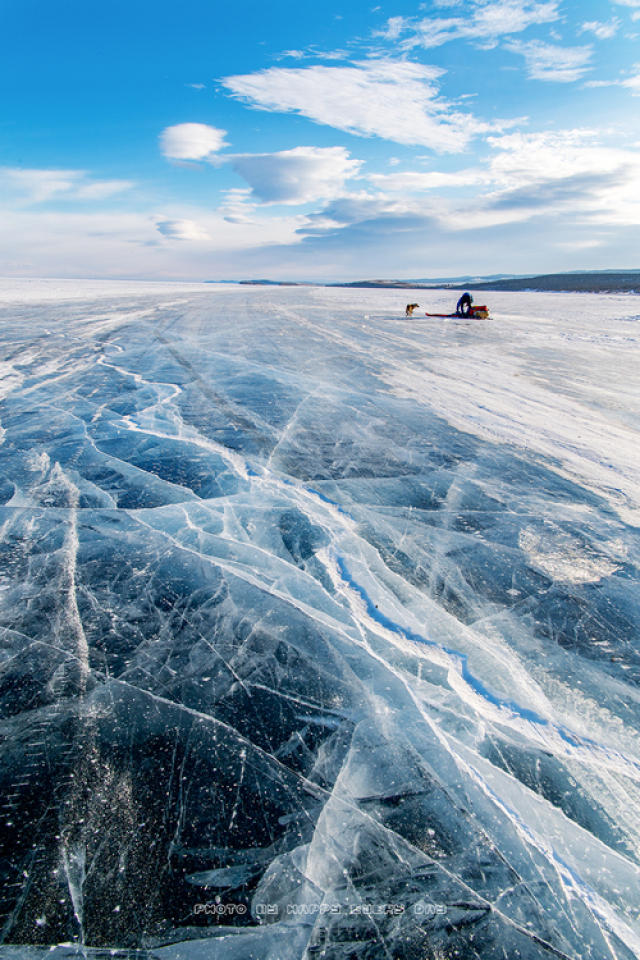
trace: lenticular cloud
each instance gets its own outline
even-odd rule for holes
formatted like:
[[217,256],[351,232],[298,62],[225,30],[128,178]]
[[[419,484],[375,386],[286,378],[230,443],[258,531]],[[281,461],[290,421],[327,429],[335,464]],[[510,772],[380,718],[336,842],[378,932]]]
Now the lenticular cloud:
[[238,155],[233,158],[233,168],[251,185],[253,196],[263,202],[272,203],[302,204],[311,201],[338,197],[344,192],[346,180],[359,173],[361,162],[351,158],[349,152],[342,147],[322,148],[301,146],[290,150],[269,154],[254,154]]
[[199,123],[184,123],[165,128],[160,137],[161,148],[164,155],[169,159],[184,160],[202,160],[226,146],[225,137],[226,131]]

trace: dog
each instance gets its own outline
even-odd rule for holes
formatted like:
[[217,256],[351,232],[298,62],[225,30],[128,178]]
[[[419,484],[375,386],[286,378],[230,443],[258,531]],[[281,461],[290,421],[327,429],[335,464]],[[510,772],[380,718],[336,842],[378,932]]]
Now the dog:
[[406,317],[412,316],[414,310],[420,306],[419,304],[415,303],[411,304],[411,303],[406,305],[405,315],[408,316]]

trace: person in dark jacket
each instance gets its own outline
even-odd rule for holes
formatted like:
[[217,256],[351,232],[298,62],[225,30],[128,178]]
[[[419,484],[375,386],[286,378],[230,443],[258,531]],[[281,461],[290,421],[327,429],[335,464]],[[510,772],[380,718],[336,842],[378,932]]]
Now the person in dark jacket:
[[467,317],[470,315],[472,306],[473,298],[467,291],[460,298],[456,306],[456,315],[462,317]]

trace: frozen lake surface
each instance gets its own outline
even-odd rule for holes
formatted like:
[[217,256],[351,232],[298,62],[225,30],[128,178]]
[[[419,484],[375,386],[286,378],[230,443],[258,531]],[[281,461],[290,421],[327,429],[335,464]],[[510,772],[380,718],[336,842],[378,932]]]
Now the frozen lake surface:
[[0,285],[0,734],[0,955],[17,960],[122,955],[173,960],[628,960],[640,957],[640,546],[640,298],[622,295],[487,293],[493,319],[482,322],[403,317],[407,299],[433,311],[451,309],[455,292],[3,281]]

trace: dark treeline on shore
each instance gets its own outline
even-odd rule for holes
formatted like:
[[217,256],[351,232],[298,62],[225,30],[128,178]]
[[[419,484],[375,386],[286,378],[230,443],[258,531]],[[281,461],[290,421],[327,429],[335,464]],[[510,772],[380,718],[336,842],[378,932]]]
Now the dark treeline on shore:
[[506,290],[516,291],[521,290],[562,291],[573,292],[640,292],[640,271],[619,273],[615,272],[603,272],[572,274],[553,274],[543,275],[526,278],[510,278],[484,283],[471,283],[466,286],[475,289]]
[[334,284],[330,286],[361,287],[382,287],[416,289],[451,289],[523,291],[592,292],[640,292],[640,271],[613,272],[558,273],[524,277],[490,278],[474,280],[458,280],[449,282],[378,280]]

